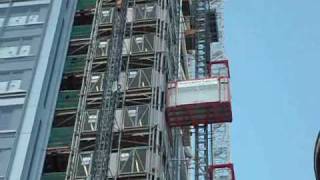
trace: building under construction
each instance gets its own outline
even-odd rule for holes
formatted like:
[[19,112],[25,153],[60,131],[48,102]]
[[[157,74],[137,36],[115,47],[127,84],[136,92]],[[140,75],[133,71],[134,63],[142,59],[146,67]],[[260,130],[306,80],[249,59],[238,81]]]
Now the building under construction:
[[[51,0],[0,0],[0,113],[7,113],[0,117],[0,171],[0,180],[32,179],[53,180],[101,180],[110,179],[129,180],[188,180],[235,180],[234,169],[230,159],[230,144],[229,127],[232,122],[229,63],[224,54],[223,35],[223,0],[81,0],[75,1]],[[11,60],[17,58],[27,61],[30,49],[27,45],[30,40],[24,36],[29,33],[36,33],[31,27],[37,26],[44,33],[39,35],[39,52],[35,52],[35,56],[39,59],[35,65],[30,65],[28,73],[24,78],[29,77],[30,85],[24,90],[23,76],[15,75],[17,66]],[[11,117],[22,119],[13,132],[10,122],[2,126],[2,122]],[[19,38],[15,37],[10,38],[7,34],[13,33],[17,26],[26,33]],[[43,19],[44,25],[39,25],[40,21],[35,12],[47,14]],[[19,108],[19,118],[13,109],[7,107]],[[38,113],[28,117],[33,108]],[[29,128],[24,124],[28,121],[33,123]],[[40,96],[32,100],[33,94]],[[44,62],[47,54],[47,67]],[[19,44],[16,51],[14,44]],[[29,136],[23,137],[26,131]],[[18,164],[21,158],[25,160]],[[18,100],[10,101],[13,97]],[[54,44],[49,47],[48,42]]]

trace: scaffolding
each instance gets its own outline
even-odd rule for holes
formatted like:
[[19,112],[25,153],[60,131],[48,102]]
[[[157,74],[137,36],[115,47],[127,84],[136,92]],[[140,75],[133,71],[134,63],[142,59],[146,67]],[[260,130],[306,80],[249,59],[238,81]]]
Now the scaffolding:
[[[223,54],[223,30],[221,9],[212,1],[203,0],[187,1],[149,0],[125,0],[121,1],[107,0],[80,0],[78,4],[62,81],[46,157],[43,179],[81,180],[86,179],[144,179],[151,180],[156,179],[177,180],[188,179],[189,168],[193,167],[194,179],[222,179],[221,170],[216,170],[222,167],[228,172],[231,166],[223,166],[230,163],[229,124],[232,120],[229,87],[229,65]],[[185,65],[189,55],[195,62],[195,72],[196,81],[212,81],[214,85],[199,87],[203,89],[218,88],[208,95],[213,99],[210,103],[188,104],[181,106],[177,103],[171,106],[170,101],[171,90],[178,87],[180,82],[184,82],[188,69]],[[191,13],[189,22],[184,14],[188,8]],[[195,155],[191,154],[190,145],[195,148]],[[186,26],[187,33],[183,34],[182,26]],[[212,54],[212,48],[218,52]],[[191,36],[191,44],[187,39]],[[192,135],[195,141],[190,141]]]
[[[59,172],[45,173],[43,177],[48,178],[49,174],[62,176],[65,169],[65,179],[170,179],[187,179],[187,164],[175,163],[177,159],[185,159],[179,127],[171,131],[167,126],[164,113],[167,81],[178,79],[179,12],[180,5],[178,1],[153,0],[138,0],[123,1],[122,7],[127,5],[127,8],[119,8],[114,1],[102,0],[96,2],[95,8],[91,1],[88,6],[83,2],[78,5],[78,11],[75,17],[75,25],[72,31],[68,57],[66,62],[61,97],[58,102],[57,115],[54,122],[55,126],[67,126],[74,129],[71,142],[65,138],[67,146],[54,147],[47,151],[47,164],[52,164],[52,159],[58,159],[51,156],[49,152],[59,153],[59,158],[68,163],[68,167],[59,167]],[[117,16],[126,9],[122,14],[122,21],[126,20],[123,26]],[[181,172],[177,173],[173,170],[179,164]],[[52,134],[55,138],[59,137],[53,128]],[[180,139],[174,143],[172,139]],[[176,148],[180,153],[174,153]],[[82,83],[72,83],[81,81]]]
[[43,171],[42,180],[66,180],[66,172],[70,154],[73,150],[74,146],[72,139],[76,136],[74,133],[75,122],[79,115],[79,111],[78,111],[83,94],[81,88],[83,83],[86,79],[85,75],[88,70],[86,67],[89,62],[87,57],[87,53],[90,42],[91,25],[93,20],[93,16],[96,0],[80,0],[77,7],[77,11],[74,18],[74,25],[71,33],[71,37],[69,45],[68,54],[65,63],[63,77],[58,98],[48,146],[46,152],[46,156]]

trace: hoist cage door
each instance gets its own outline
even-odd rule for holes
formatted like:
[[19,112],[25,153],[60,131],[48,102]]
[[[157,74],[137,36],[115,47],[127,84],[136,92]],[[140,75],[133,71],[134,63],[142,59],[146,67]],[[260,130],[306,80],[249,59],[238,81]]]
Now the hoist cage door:
[[[156,38],[154,34],[145,34],[143,35],[135,35],[130,38],[124,38],[123,40],[122,55],[133,55],[149,53],[153,53],[155,50],[155,38]],[[108,55],[108,50],[110,47],[110,39],[101,39],[97,44],[97,57],[107,57]]]
[[87,152],[81,152],[78,156],[76,176],[76,180],[85,180],[89,179],[90,176],[90,172],[92,164],[93,152],[89,151]]
[[96,55],[98,57],[107,57],[108,53],[108,51],[110,44],[110,39],[102,39],[97,42]]
[[231,98],[229,88],[229,78],[209,78],[207,79],[202,79],[185,81],[181,81],[169,83],[168,87],[167,100],[167,104],[166,113],[169,126],[186,126],[202,124],[210,124],[215,123],[230,122],[232,121],[231,104]]
[[136,106],[126,106],[122,109],[120,109],[116,110],[116,121],[114,124],[114,130],[117,131],[125,129],[132,129],[148,127],[149,126],[150,116],[150,105],[138,105]]
[[112,24],[112,22],[114,14],[114,8],[112,7],[105,7],[107,8],[103,8],[101,11],[100,16],[100,24]]
[[132,36],[131,42],[132,42],[131,52],[132,54],[145,53],[150,53],[154,52],[154,48],[155,36],[154,34],[145,34],[143,35],[138,35]]
[[129,69],[127,76],[127,88],[130,89],[142,88],[151,87],[152,85],[152,81],[151,83],[152,78],[152,74],[153,72],[152,68],[143,68],[139,69]]
[[209,175],[209,180],[235,180],[235,177],[234,168],[233,164],[229,163],[230,164],[226,164],[212,165],[210,166],[208,171]]
[[120,176],[124,176],[128,177],[137,175],[138,174],[144,174],[151,171],[153,169],[159,168],[159,165],[157,163],[159,160],[159,156],[154,153],[153,153],[146,147],[137,147],[133,148],[129,148],[121,149],[119,153],[119,154],[116,152],[111,154],[110,161],[110,168],[108,176],[113,178],[116,173]]
[[85,133],[94,132],[97,130],[97,123],[98,117],[100,113],[100,110],[96,109],[90,109],[92,110],[87,110],[84,117],[84,123],[82,128],[82,132],[87,132]]
[[135,21],[139,21],[152,20],[157,18],[159,13],[159,9],[157,5],[153,3],[146,3],[144,4],[137,4],[135,7]]
[[103,90],[104,74],[105,73],[95,73],[91,75],[90,84],[89,92],[93,93],[98,92],[102,92]]

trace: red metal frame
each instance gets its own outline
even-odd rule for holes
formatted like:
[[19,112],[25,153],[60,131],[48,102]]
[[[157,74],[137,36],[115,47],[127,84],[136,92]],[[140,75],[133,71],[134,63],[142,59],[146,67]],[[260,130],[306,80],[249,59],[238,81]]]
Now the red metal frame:
[[229,102],[214,102],[212,103],[203,103],[199,104],[185,105],[173,107],[168,107],[166,110],[167,121],[169,126],[172,127],[194,126],[200,124],[208,124],[219,123],[232,122],[231,103]]
[[[210,62],[208,68],[209,75],[210,77],[214,77],[216,76],[211,76],[212,65],[213,66],[216,64],[224,64],[226,67],[228,71],[228,75],[227,78],[230,78],[230,71],[229,64],[228,60],[220,60],[218,61],[214,61]],[[226,78],[225,75],[224,77]]]
[[[219,101],[210,102],[206,102],[193,104],[187,104],[175,106],[167,107],[166,110],[166,119],[169,126],[172,127],[195,126],[201,124],[206,124],[221,123],[232,122],[231,96],[228,88],[228,94],[226,99],[223,99],[220,97]],[[177,87],[177,81],[169,84],[168,89],[172,89]],[[203,78],[206,79],[218,79],[220,85],[221,80],[227,80],[230,78],[222,77],[217,78]],[[167,97],[167,102],[169,102],[169,93]],[[219,95],[221,91],[219,88]],[[186,80],[189,81],[195,81],[193,80]],[[221,86],[218,87],[221,88]]]
[[228,163],[230,164],[223,164],[215,165],[211,165],[208,170],[209,176],[209,180],[215,180],[213,179],[214,175],[214,171],[217,169],[229,169],[231,173],[231,177],[232,179],[230,180],[236,180],[235,178],[234,167],[232,163]]

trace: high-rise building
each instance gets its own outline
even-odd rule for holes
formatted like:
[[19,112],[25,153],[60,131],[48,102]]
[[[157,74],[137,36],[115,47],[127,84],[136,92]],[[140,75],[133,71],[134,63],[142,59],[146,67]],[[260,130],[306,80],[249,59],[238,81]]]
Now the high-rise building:
[[314,166],[316,178],[318,180],[320,180],[320,132],[319,134],[316,141],[315,147],[314,162]]
[[89,180],[115,179],[122,180],[185,180],[189,179],[202,180],[210,179],[219,180],[235,180],[230,154],[229,125],[232,121],[229,81],[230,76],[228,60],[224,57],[223,42],[223,0],[59,0],[0,0],[0,44],[0,180],[28,179],[33,180]]
[[71,29],[72,19],[75,9],[75,1],[53,0],[0,0],[0,180],[23,180],[38,179],[40,176],[47,143],[51,126],[57,94],[60,83],[66,51],[69,36]]

